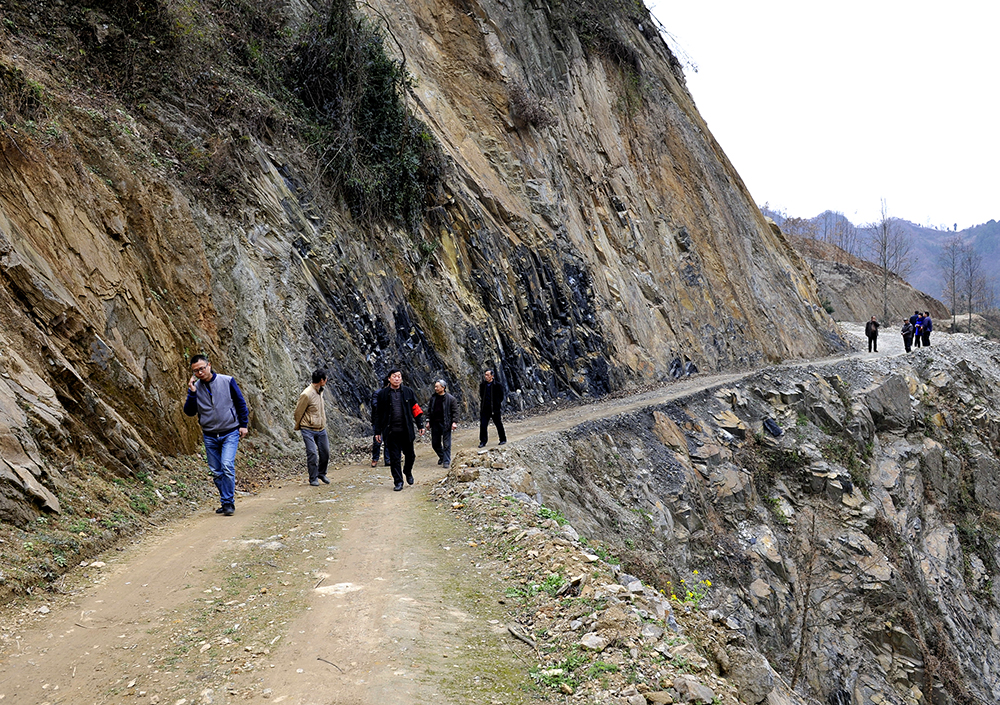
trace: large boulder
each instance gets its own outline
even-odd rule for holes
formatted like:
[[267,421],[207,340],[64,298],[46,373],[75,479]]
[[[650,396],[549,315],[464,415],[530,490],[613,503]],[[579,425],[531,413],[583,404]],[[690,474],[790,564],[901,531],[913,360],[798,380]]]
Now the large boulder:
[[893,375],[882,383],[868,391],[865,396],[865,400],[877,430],[882,431],[905,431],[909,426],[913,416],[910,404],[910,394],[909,389],[901,375]]
[[740,648],[733,648],[728,650],[729,660],[729,668],[726,675],[728,679],[737,689],[740,702],[752,705],[756,705],[767,700],[768,696],[774,688],[775,680],[773,670],[765,657],[758,652]]

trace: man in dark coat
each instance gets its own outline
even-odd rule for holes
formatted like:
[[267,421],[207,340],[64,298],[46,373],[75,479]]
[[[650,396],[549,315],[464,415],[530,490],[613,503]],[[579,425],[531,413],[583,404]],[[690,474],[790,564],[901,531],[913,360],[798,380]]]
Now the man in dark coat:
[[457,408],[457,402],[454,396],[447,392],[447,383],[443,380],[438,380],[434,386],[434,392],[428,405],[427,413],[431,430],[432,447],[439,458],[438,463],[446,469],[450,468],[452,431],[458,426],[455,421]]
[[488,422],[493,421],[496,427],[499,439],[499,445],[504,445],[507,441],[505,432],[501,417],[502,404],[505,396],[505,391],[503,385],[495,379],[491,370],[485,370],[483,380],[480,385],[481,410],[480,415],[480,441],[479,448],[485,447],[488,440]]
[[877,352],[877,341],[879,325],[880,325],[876,320],[875,316],[872,316],[870,321],[865,325],[865,333],[868,340],[868,353]]
[[[395,491],[403,490],[403,476],[409,485],[414,484],[412,469],[415,459],[413,443],[415,436],[415,428],[419,430],[421,437],[424,433],[424,415],[411,388],[402,386],[402,373],[397,367],[390,371],[388,378],[389,384],[378,393],[376,403],[375,440],[386,444]],[[406,458],[401,471],[401,455]]]
[[[380,440],[375,440],[378,436],[379,431],[376,427],[377,417],[377,400],[380,389],[375,389],[372,393],[370,405],[372,425],[372,448],[371,467],[376,467],[378,463],[379,458],[383,453],[383,445]],[[384,465],[388,467],[390,464],[387,449],[384,453]],[[382,388],[387,387],[389,383],[387,378],[382,380]]]
[[905,350],[908,354],[911,351],[914,335],[914,325],[908,320],[903,318],[903,323],[901,331]]
[[931,316],[928,310],[924,315],[921,330],[921,340],[923,347],[930,347],[930,334],[933,329]]

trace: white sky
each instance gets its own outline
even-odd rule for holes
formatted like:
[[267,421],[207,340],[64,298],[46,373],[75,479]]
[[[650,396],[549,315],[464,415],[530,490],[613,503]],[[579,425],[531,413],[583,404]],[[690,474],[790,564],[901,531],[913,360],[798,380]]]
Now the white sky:
[[697,73],[685,65],[688,86],[703,117],[748,187],[756,203],[785,211],[790,216],[811,217],[827,209],[841,211],[856,224],[876,220],[883,197],[890,215],[923,225],[967,227],[1000,218],[1000,45],[1000,3],[995,0],[910,0],[844,0],[834,3],[781,0],[645,0],[648,7],[671,36],[666,38],[681,60],[689,59],[697,65]]

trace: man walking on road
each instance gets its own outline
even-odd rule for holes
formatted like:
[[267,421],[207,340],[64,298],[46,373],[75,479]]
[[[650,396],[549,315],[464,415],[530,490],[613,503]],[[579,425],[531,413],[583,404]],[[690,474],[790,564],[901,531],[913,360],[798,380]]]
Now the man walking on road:
[[[402,375],[400,369],[396,368],[390,371],[388,378],[389,384],[378,393],[376,407],[375,440],[386,444],[395,491],[402,491],[404,474],[407,484],[414,484],[412,469],[415,459],[413,444],[415,436],[414,426],[419,429],[421,437],[425,432],[423,423],[424,415],[416,400],[413,390],[401,385]],[[401,455],[405,456],[405,463],[401,469]]]
[[307,386],[300,395],[294,413],[294,429],[301,432],[306,450],[309,485],[318,486],[321,482],[328,484],[327,473],[329,458],[329,446],[323,397],[322,393],[327,381],[328,371],[320,367],[312,373],[312,383]]
[[495,379],[491,370],[485,370],[483,380],[480,385],[481,412],[480,417],[480,441],[479,448],[485,447],[488,440],[488,422],[493,421],[496,427],[499,439],[499,445],[504,445],[507,441],[505,431],[501,417],[501,411],[505,391],[503,385]]
[[447,392],[447,383],[443,380],[438,380],[434,386],[434,392],[428,406],[428,413],[431,431],[432,447],[439,458],[438,463],[446,469],[450,468],[452,431],[458,426],[454,421],[457,402],[455,398]]
[[876,320],[875,316],[872,316],[870,321],[865,325],[865,333],[868,340],[868,353],[877,352],[877,341],[879,324]]
[[233,377],[214,373],[206,356],[197,354],[191,358],[190,365],[192,375],[188,383],[188,391],[183,410],[187,416],[197,416],[202,430],[208,465],[220,494],[220,507],[215,512],[231,517],[235,511],[235,458],[239,441],[248,434],[249,413],[247,405],[238,385]]

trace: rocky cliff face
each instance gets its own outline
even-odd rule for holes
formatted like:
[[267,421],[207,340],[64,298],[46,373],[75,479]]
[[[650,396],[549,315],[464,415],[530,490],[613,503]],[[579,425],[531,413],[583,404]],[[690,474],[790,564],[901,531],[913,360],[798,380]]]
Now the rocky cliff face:
[[[57,510],[55,467],[87,455],[122,475],[158,465],[160,454],[196,448],[197,428],[179,412],[189,354],[207,352],[219,371],[237,375],[252,407],[254,431],[287,441],[289,409],[314,366],[332,369],[334,429],[364,433],[370,391],[389,366],[400,364],[410,384],[425,391],[435,377],[447,377],[468,414],[481,369],[493,365],[521,408],[558,396],[596,395],[665,376],[673,358],[687,356],[705,371],[829,353],[842,344],[818,302],[808,266],[769,228],[697,112],[676,62],[641,8],[610,3],[464,2],[425,0],[374,3],[368,8],[415,79],[408,99],[450,164],[417,232],[356,222],[325,180],[300,131],[272,96],[281,93],[256,61],[269,46],[327,10],[310,2],[188,3],[13,4],[0,31],[0,78],[5,89],[0,137],[0,294],[3,298],[3,395],[4,493]],[[277,19],[283,32],[261,39],[252,33]],[[32,512],[10,505],[3,518],[22,521]]]
[[[938,335],[934,347],[909,356],[769,370],[736,384],[551,435],[538,444],[507,451],[478,481],[508,492],[524,492],[565,515],[581,535],[610,542],[626,569],[661,588],[695,576],[712,584],[701,606],[730,629],[730,643],[751,643],[790,684],[822,702],[861,705],[872,703],[992,703],[1000,700],[1000,503],[994,476],[1000,464],[1000,400],[997,396],[1000,348],[962,336]],[[774,420],[784,433],[775,438],[763,424]],[[725,658],[718,657],[717,670],[725,673]]]

